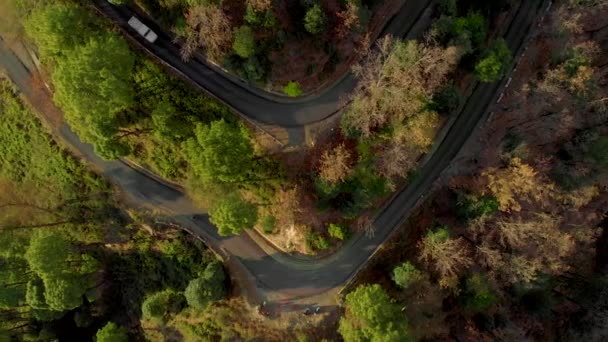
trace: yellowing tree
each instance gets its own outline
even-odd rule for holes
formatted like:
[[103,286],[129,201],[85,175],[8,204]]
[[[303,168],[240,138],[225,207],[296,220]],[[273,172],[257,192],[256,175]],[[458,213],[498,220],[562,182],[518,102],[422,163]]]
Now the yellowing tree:
[[377,161],[377,165],[379,173],[388,179],[395,177],[405,177],[410,170],[414,168],[421,153],[427,152],[432,145],[433,141],[439,122],[439,116],[433,112],[423,112],[408,118],[403,124],[399,123],[394,125],[393,138],[383,144],[381,152]]
[[247,5],[251,7],[254,11],[259,12],[264,12],[270,10],[272,7],[272,0],[246,0]]
[[460,239],[450,239],[448,229],[443,227],[436,230],[429,231],[422,241],[420,241],[418,246],[420,250],[419,258],[428,264],[438,272],[441,277],[440,284],[444,287],[451,287],[455,284],[454,280],[458,277],[460,271],[472,265],[472,261],[462,243]]
[[570,270],[577,254],[593,250],[592,244],[598,231],[585,226],[563,226],[560,217],[543,213],[539,213],[527,219],[498,220],[495,227],[499,232],[499,242],[512,252],[504,257],[509,263],[506,274],[510,274],[511,281],[533,281],[539,273],[550,274],[559,274]]
[[500,210],[509,212],[514,211],[516,212],[521,210],[520,200],[524,200],[541,202],[547,199],[554,191],[554,185],[543,181],[532,166],[524,163],[518,158],[512,158],[507,167],[499,169],[493,168],[487,170],[482,174],[488,181],[488,189],[491,193],[498,201],[500,206]]
[[207,4],[191,7],[186,17],[187,27],[187,39],[181,51],[182,58],[186,60],[190,58],[197,48],[202,48],[207,56],[211,59],[218,61],[228,52],[232,44],[232,31],[229,20],[219,5],[211,4]]
[[418,43],[414,41],[395,42],[391,37],[379,40],[377,52],[370,52],[368,58],[361,64],[354,67],[354,72],[360,79],[358,86],[354,93],[351,103],[343,118],[343,126],[347,129],[356,130],[364,136],[370,136],[373,129],[394,121],[401,121],[421,112],[436,89],[444,83],[447,75],[455,66],[460,59],[461,53],[459,49],[455,47],[442,48],[431,44],[427,45]]
[[347,150],[343,143],[330,150],[326,150],[323,154],[320,161],[319,174],[323,180],[331,184],[339,183],[345,180],[349,175],[351,173],[352,159],[351,153]]

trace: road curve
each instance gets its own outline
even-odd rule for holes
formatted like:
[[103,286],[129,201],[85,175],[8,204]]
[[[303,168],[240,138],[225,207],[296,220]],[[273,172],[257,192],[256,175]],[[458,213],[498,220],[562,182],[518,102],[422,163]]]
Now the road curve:
[[[281,253],[267,254],[246,234],[221,238],[217,233],[217,229],[208,221],[208,217],[200,212],[185,195],[140,173],[119,161],[105,161],[97,156],[90,145],[83,144],[67,125],[60,126],[56,133],[94,167],[104,174],[112,183],[121,188],[133,203],[159,209],[171,214],[175,220],[187,225],[192,232],[205,240],[208,245],[221,253],[239,261],[255,279],[257,288],[268,294],[290,299],[311,297],[336,288],[348,280],[388,237],[395,230],[403,224],[421,196],[428,191],[433,183],[456,155],[482,118],[501,87],[501,83],[477,84],[468,100],[443,139],[437,142],[438,147],[420,171],[420,175],[407,187],[398,193],[375,219],[376,233],[371,239],[360,235],[348,241],[345,246],[329,258],[320,261],[310,262],[295,259]],[[523,1],[505,37],[512,51],[518,51],[540,9],[542,1]],[[0,64],[6,68],[9,76],[36,107],[41,95],[31,89],[28,70],[6,47],[0,39]],[[59,111],[56,107],[46,106],[40,108]],[[201,216],[194,221],[191,216],[196,214]]]
[[[291,98],[264,91],[243,81],[236,77],[225,72],[220,68],[196,57],[187,62],[181,59],[179,46],[173,43],[173,39],[152,21],[141,14],[136,14],[128,7],[111,5],[105,0],[93,0],[92,4],[101,12],[108,17],[144,49],[198,86],[212,96],[217,98],[237,112],[260,123],[277,125],[283,127],[299,127],[320,121],[340,111],[345,102],[345,97],[356,86],[356,80],[350,72],[333,84],[317,94],[296,98]],[[387,24],[381,34],[390,34],[397,37],[406,37],[415,35],[411,30],[427,7],[431,4],[433,0],[407,0],[400,10]],[[142,21],[156,32],[159,36],[155,43],[150,43],[128,26],[127,22],[132,15],[137,15]]]

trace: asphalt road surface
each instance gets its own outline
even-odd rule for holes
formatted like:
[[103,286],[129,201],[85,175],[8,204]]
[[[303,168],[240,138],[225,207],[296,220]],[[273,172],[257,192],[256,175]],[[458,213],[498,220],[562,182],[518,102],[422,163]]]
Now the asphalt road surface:
[[[272,124],[284,127],[299,127],[320,121],[340,111],[345,104],[346,96],[356,85],[356,79],[349,73],[332,85],[317,94],[296,98],[290,98],[264,91],[225,72],[221,69],[196,57],[185,63],[181,58],[179,46],[175,43],[173,38],[168,35],[150,19],[123,6],[113,6],[105,0],[92,0],[95,7],[105,15],[110,18],[144,49],[160,59],[175,71],[183,75],[209,94],[217,98],[241,114],[260,123]],[[385,26],[382,34],[390,34],[397,37],[416,37],[418,32],[411,31],[425,9],[430,6],[431,0],[407,0],[399,12]],[[149,43],[128,25],[127,22],[132,15],[136,15],[160,37],[153,43]]]
[[[375,220],[376,234],[371,238],[360,235],[351,239],[334,255],[319,261],[308,261],[297,259],[281,253],[267,253],[247,234],[229,237],[220,237],[206,215],[197,210],[185,195],[133,169],[119,161],[104,161],[95,154],[90,145],[83,144],[73,132],[65,125],[58,128],[56,133],[114,184],[122,189],[132,203],[163,210],[171,215],[176,220],[186,225],[195,234],[201,237],[215,250],[236,260],[252,275],[252,281],[259,292],[269,296],[300,300],[326,293],[340,286],[356,272],[393,231],[403,224],[421,196],[427,193],[433,183],[456,155],[482,118],[501,87],[500,83],[478,84],[442,141],[436,141],[437,147],[412,183],[396,195],[393,199],[379,214]],[[36,107],[57,111],[55,107],[36,105],[43,100],[39,92],[33,91],[29,80],[30,72],[0,40],[0,65],[6,69],[9,76]],[[512,51],[518,51],[541,8],[541,1],[523,1],[505,37]],[[225,99],[233,99],[239,94],[232,94]],[[299,123],[298,119],[302,112],[292,117]],[[217,96],[223,96],[220,90]],[[196,214],[197,219],[191,219]]]

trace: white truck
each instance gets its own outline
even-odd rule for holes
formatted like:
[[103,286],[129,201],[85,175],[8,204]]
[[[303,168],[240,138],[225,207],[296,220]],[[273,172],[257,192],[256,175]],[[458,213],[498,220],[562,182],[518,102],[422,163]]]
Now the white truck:
[[133,16],[129,19],[128,24],[133,28],[142,36],[148,41],[153,44],[159,36],[137,18]]

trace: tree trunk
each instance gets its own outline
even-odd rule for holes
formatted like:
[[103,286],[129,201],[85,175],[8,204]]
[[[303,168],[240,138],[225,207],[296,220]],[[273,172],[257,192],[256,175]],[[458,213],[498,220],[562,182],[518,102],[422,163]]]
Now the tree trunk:
[[131,130],[123,129],[119,129],[120,134],[116,137],[120,138],[118,139],[123,138],[129,136],[140,136],[140,135],[149,133],[153,130],[151,129],[139,129]]

